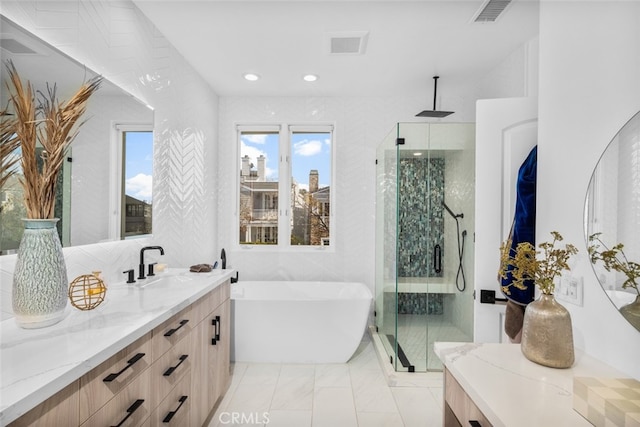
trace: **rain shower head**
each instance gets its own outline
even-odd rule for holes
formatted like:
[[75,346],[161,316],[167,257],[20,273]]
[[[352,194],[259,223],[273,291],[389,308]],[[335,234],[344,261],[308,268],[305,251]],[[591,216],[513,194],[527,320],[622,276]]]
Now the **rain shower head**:
[[434,93],[433,110],[425,110],[417,114],[416,117],[427,117],[442,118],[454,113],[449,111],[437,111],[436,108],[437,83],[439,76],[434,76]]

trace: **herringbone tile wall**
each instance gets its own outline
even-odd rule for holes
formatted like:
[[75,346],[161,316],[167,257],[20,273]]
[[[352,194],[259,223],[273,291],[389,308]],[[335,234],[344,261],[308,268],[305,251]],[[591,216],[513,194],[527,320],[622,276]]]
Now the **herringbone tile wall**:
[[[218,100],[216,94],[130,1],[54,1],[3,1],[2,14],[121,87],[154,108],[154,234],[152,239],[103,243],[64,248],[69,279],[100,269],[108,283],[123,280],[122,271],[137,266],[139,248],[152,242],[165,247],[164,261],[173,266],[187,266],[194,263],[211,262],[217,252],[216,241],[217,216],[215,175],[217,158],[217,130]],[[0,257],[0,291],[2,319],[11,317],[11,287],[16,255]],[[94,164],[75,164],[78,180],[88,171],[106,168],[104,147],[94,149],[89,157],[95,160]],[[85,235],[93,234],[98,238],[105,232],[107,211],[97,215],[100,223],[95,229],[84,230]],[[95,197],[106,198],[105,192],[97,188],[87,198]],[[77,155],[84,154],[86,146],[78,144]]]

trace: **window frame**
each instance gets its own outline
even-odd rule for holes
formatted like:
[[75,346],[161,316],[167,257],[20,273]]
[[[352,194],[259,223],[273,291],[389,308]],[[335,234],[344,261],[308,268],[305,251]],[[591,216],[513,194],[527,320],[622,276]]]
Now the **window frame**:
[[[153,237],[153,217],[152,220],[152,233],[132,236],[123,236],[122,229],[125,217],[129,213],[123,210],[123,200],[125,196],[124,189],[124,181],[123,177],[124,171],[124,160],[123,155],[124,145],[123,134],[127,132],[151,132],[154,139],[153,151],[155,152],[155,132],[153,123],[138,123],[118,122],[112,121],[112,132],[111,137],[110,158],[112,167],[110,176],[109,195],[109,202],[111,215],[109,217],[109,240],[129,240]],[[153,154],[154,166],[153,168],[155,173],[155,154]]]
[[[234,161],[235,165],[233,169],[235,185],[234,200],[234,247],[238,249],[266,252],[285,252],[316,251],[335,252],[336,230],[335,211],[336,192],[335,188],[336,166],[336,151],[335,147],[336,135],[336,125],[330,122],[312,123],[289,123],[285,122],[273,123],[249,124],[238,123],[234,124],[236,150]],[[300,133],[329,133],[331,142],[330,153],[330,186],[331,190],[329,200],[330,205],[329,220],[329,245],[324,245],[325,237],[320,245],[291,245],[291,215],[292,149],[291,136],[293,132]],[[241,148],[241,136],[243,132],[274,132],[279,134],[278,186],[278,224],[278,243],[270,245],[240,243],[240,230]]]

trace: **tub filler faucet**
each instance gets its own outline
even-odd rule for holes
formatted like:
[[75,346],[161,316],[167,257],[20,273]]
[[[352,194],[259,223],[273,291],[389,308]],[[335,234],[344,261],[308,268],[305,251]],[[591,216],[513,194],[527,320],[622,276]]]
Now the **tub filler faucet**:
[[[147,247],[143,247],[140,251],[140,255],[139,274],[138,279],[145,279],[145,271],[144,256],[144,252],[147,250],[159,250],[161,255],[164,255],[164,249],[160,246],[145,246]],[[153,270],[150,265],[149,274],[150,276],[154,275]]]

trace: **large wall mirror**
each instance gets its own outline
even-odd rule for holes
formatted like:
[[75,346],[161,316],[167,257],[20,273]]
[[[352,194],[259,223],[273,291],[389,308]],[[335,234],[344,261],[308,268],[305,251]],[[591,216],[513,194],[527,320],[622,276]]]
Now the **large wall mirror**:
[[601,157],[593,173],[588,190],[585,206],[585,233],[588,244],[597,251],[595,259],[592,254],[592,266],[599,281],[611,301],[631,324],[640,330],[640,304],[639,291],[640,277],[634,277],[640,273],[640,248],[640,112],[623,126],[610,143]]
[[[147,235],[152,233],[152,210],[153,112],[151,108],[107,80],[89,101],[84,123],[71,147],[58,188],[56,215],[59,219],[59,232],[63,246],[75,246]],[[1,79],[0,100],[4,109],[8,100],[6,61],[12,60],[23,82],[29,80],[36,90],[46,90],[47,84],[56,85],[59,100],[67,100],[83,82],[96,74],[0,14],[0,75]],[[22,233],[22,219],[25,215],[22,199],[22,190],[17,175],[0,190],[0,254],[12,254],[17,249]]]

